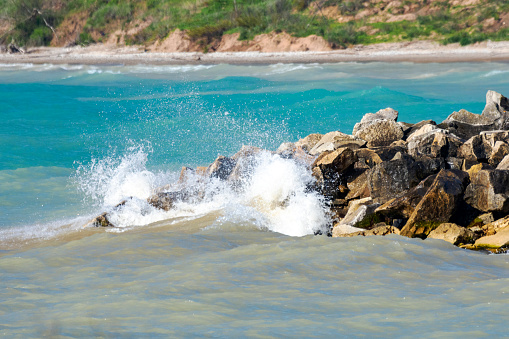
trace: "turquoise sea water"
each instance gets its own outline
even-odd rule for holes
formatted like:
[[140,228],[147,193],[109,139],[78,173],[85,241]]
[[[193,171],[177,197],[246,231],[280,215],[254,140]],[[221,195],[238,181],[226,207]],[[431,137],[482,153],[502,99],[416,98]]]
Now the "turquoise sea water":
[[[509,64],[500,63],[422,64],[403,63],[345,63],[327,64],[244,66],[100,66],[0,65],[0,279],[1,283],[0,332],[9,337],[33,337],[59,335],[71,337],[264,336],[379,336],[473,337],[506,335],[509,271],[508,256],[491,256],[464,251],[439,241],[425,241],[396,237],[361,239],[335,239],[305,235],[313,232],[313,225],[325,222],[319,199],[303,191],[309,175],[297,165],[266,155],[246,193],[240,196],[219,187],[221,193],[206,204],[181,206],[173,215],[151,211],[141,203],[156,187],[175,181],[182,166],[206,166],[219,155],[232,155],[245,144],[275,150],[282,142],[295,141],[309,134],[339,130],[348,134],[365,113],[391,106],[400,112],[399,121],[416,122],[429,118],[441,123],[451,112],[462,108],[479,113],[483,110],[487,89],[509,95]],[[117,220],[121,228],[108,231],[82,228],[90,218],[130,196],[137,198]],[[266,207],[289,192],[296,198],[285,212]]]

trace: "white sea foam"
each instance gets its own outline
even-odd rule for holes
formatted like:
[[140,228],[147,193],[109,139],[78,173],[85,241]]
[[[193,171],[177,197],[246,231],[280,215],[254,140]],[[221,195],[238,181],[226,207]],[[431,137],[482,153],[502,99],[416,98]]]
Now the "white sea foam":
[[[241,189],[233,189],[228,182],[217,179],[206,179],[197,175],[189,175],[184,183],[176,183],[176,174],[154,173],[146,169],[147,153],[141,148],[137,148],[118,160],[111,158],[91,162],[88,166],[80,166],[77,177],[82,191],[96,202],[99,202],[108,213],[108,219],[118,227],[144,226],[162,220],[184,217],[196,218],[211,213],[217,213],[221,216],[214,225],[218,227],[227,222],[247,221],[259,228],[294,236],[303,236],[324,229],[328,221],[322,200],[318,194],[308,189],[313,180],[310,172],[304,165],[292,160],[282,158],[269,152],[261,152],[257,157],[251,173],[245,178]],[[165,179],[167,184],[165,191],[183,191],[189,198],[176,202],[172,210],[166,211],[151,206],[146,200]],[[122,205],[116,206],[124,200]]]

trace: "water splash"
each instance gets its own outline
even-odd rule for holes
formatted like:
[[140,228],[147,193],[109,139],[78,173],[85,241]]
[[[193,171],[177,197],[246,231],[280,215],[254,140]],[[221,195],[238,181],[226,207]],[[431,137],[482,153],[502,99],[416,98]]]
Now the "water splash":
[[[148,156],[143,148],[136,148],[117,160],[111,157],[93,161],[87,166],[80,166],[77,172],[77,177],[81,184],[79,189],[94,201],[101,204],[108,213],[108,220],[118,227],[144,226],[158,221],[186,217],[196,218],[209,214],[219,215],[213,227],[221,227],[226,224],[241,221],[255,227],[294,236],[303,236],[324,229],[329,220],[325,211],[323,199],[315,192],[308,189],[314,180],[309,170],[305,165],[290,159],[284,159],[277,155],[267,151],[260,152],[255,158],[251,171],[243,178],[241,187],[233,187],[231,182],[206,177],[196,174],[188,174],[185,179],[178,181],[176,173],[171,174],[150,172],[146,167]],[[173,208],[168,211],[161,210],[149,204],[146,200],[156,191],[181,191],[187,198],[174,203]],[[163,188],[159,187],[162,182],[166,184]]]

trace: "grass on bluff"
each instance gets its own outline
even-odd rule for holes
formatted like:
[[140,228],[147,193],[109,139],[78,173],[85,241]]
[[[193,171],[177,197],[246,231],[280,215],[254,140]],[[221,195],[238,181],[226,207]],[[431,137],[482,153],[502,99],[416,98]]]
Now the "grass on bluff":
[[[7,18],[13,25],[13,29],[0,37],[0,43],[8,43],[13,40],[20,45],[48,45],[54,35],[48,25],[56,28],[65,18],[74,13],[88,12],[88,19],[76,43],[83,44],[105,41],[110,33],[133,23],[148,20],[152,23],[136,34],[125,37],[128,44],[150,44],[165,37],[176,28],[186,31],[190,38],[202,45],[205,50],[225,33],[240,33],[240,40],[248,40],[259,34],[284,31],[296,37],[302,37],[314,34],[323,37],[336,48],[362,43],[392,42],[422,39],[431,39],[447,43],[457,42],[463,45],[485,40],[509,40],[509,28],[492,31],[483,28],[483,22],[488,19],[500,20],[500,14],[509,12],[509,0],[493,0],[468,7],[452,6],[450,1],[408,0],[402,1],[402,6],[411,5],[421,8],[430,4],[438,7],[428,15],[420,16],[414,21],[382,22],[370,22],[366,18],[343,23],[323,15],[320,9],[335,5],[341,15],[352,17],[360,11],[380,4],[374,1],[360,0],[151,0],[0,0],[0,19]],[[32,8],[38,8],[41,14],[33,15]]]

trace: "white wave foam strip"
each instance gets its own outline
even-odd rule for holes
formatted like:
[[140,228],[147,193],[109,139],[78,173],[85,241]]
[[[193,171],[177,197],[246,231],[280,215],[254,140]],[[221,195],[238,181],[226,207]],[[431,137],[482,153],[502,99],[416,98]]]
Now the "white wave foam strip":
[[[204,180],[201,176],[190,176],[184,184],[176,184],[176,174],[170,175],[166,173],[152,173],[146,169],[147,155],[141,148],[116,161],[110,158],[93,162],[85,169],[81,168],[81,190],[96,201],[100,201],[107,212],[109,221],[118,227],[144,226],[158,221],[183,217],[197,218],[210,213],[221,212],[221,216],[213,225],[218,227],[227,222],[240,224],[246,221],[251,225],[292,236],[304,236],[324,229],[329,220],[324,208],[324,202],[316,192],[311,191],[307,188],[314,180],[309,170],[304,165],[292,160],[282,158],[269,152],[262,152],[257,156],[255,165],[250,177],[246,179],[241,190],[233,190],[228,182],[217,179]],[[166,191],[173,191],[178,187],[196,197],[177,202],[171,210],[167,211],[155,208],[147,202],[147,198],[161,185],[168,182],[172,183]],[[121,206],[114,206],[125,200]]]

